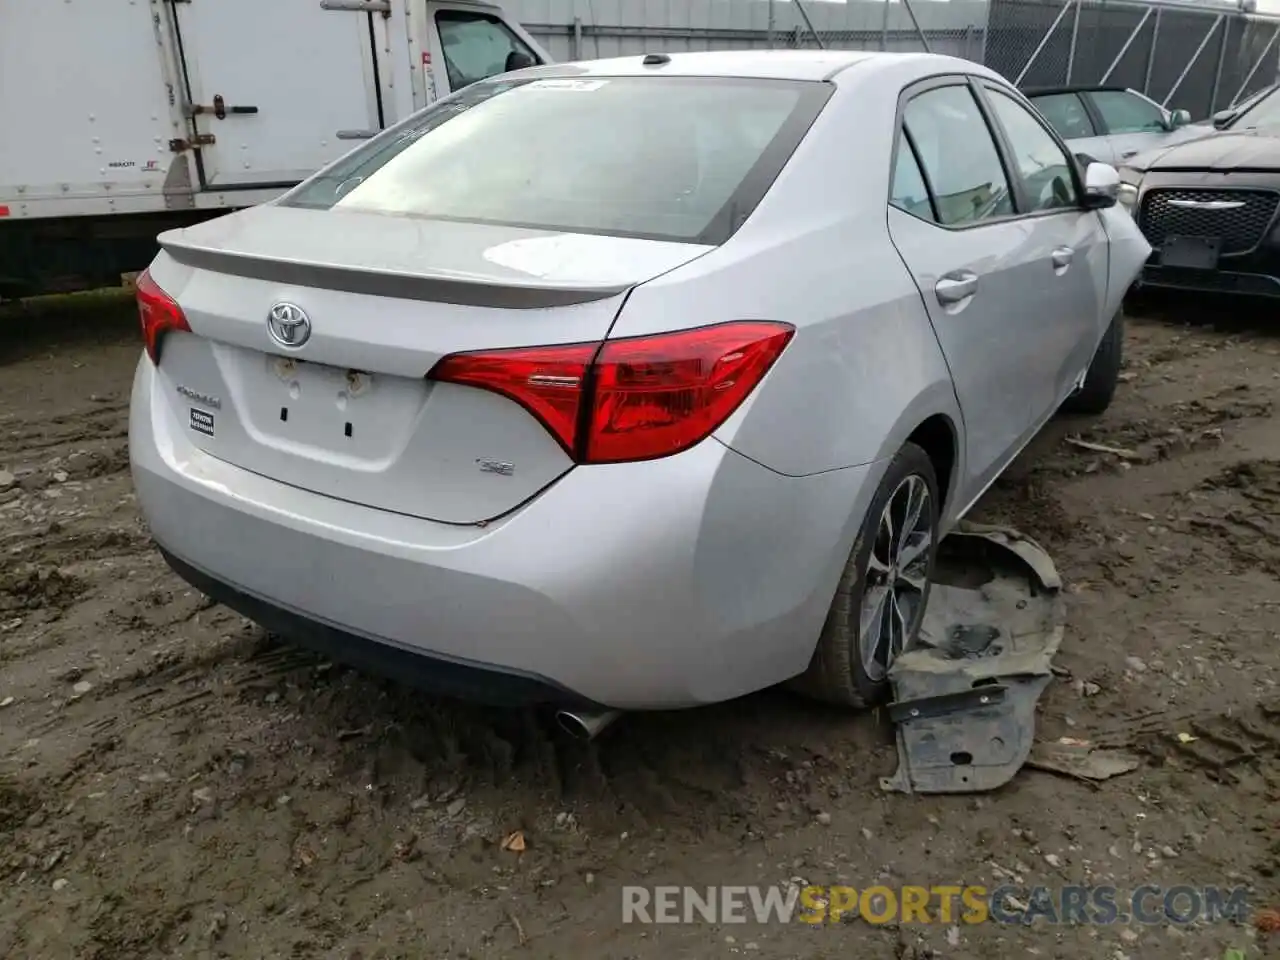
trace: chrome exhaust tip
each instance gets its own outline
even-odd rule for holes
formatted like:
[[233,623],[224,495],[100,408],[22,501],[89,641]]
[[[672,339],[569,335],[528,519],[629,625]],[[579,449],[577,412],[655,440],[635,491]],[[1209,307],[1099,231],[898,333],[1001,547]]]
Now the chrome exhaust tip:
[[620,716],[620,711],[606,710],[599,712],[568,710],[558,710],[555,715],[558,724],[566,732],[575,738],[587,741],[593,740]]

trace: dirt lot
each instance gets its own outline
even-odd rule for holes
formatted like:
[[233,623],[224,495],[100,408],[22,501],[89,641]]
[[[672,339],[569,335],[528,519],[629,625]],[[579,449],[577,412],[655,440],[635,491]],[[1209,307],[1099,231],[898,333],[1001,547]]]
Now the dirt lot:
[[[1130,746],[1145,758],[1141,769],[1096,787],[1025,769],[1009,787],[984,797],[920,798],[882,795],[876,781],[896,766],[888,727],[872,715],[849,717],[774,691],[711,710],[625,718],[593,746],[564,741],[542,718],[437,702],[294,651],[184,587],[151,548],[131,493],[126,446],[127,387],[139,350],[127,309],[68,307],[0,324],[0,958],[298,957],[813,958],[1224,958],[1229,948],[1280,956],[1280,934],[1257,933],[1252,923],[1179,926],[717,925],[636,926],[620,922],[623,884],[944,884],[1249,885],[1254,907],[1280,906],[1280,438],[1274,408],[1280,384],[1280,332],[1269,310],[1213,328],[1211,304],[1180,314],[1167,302],[1132,324],[1123,392],[1101,422],[1056,422],[982,504],[977,519],[1014,523],[1052,551],[1069,586],[1069,627],[1059,662],[1065,675],[1042,698],[1039,732]],[[1068,436],[1126,449],[1125,457],[1078,448]],[[514,829],[527,840],[522,855],[501,848]]]

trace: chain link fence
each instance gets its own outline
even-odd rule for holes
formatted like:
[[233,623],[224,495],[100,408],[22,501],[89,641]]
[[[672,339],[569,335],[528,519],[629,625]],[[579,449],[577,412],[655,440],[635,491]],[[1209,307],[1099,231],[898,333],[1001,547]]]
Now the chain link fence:
[[1024,87],[1108,84],[1136,89],[1168,107],[1187,109],[1199,120],[1276,81],[1280,60],[1278,20],[1225,9],[1164,6],[1146,3],[1087,0],[991,0],[982,62]]
[[892,52],[916,52],[927,48],[932,52],[981,61],[983,32],[981,28],[968,27],[948,29],[901,28],[810,32],[806,30],[793,30],[777,38],[775,45],[797,48],[811,48],[820,45],[825,49],[886,50]]
[[506,0],[506,5],[555,58],[564,60],[632,55],[639,53],[781,48],[812,48],[905,51],[930,50],[980,61],[987,6],[985,0],[921,1],[919,12],[897,0],[850,0],[846,3],[784,0]]
[[669,28],[652,26],[600,25],[581,22],[561,25],[535,22],[522,25],[559,60],[587,59],[647,52],[678,52],[716,50],[812,48],[866,50],[921,51],[926,43],[931,51],[981,62],[983,29],[978,26],[951,28],[917,29],[912,27],[812,31],[800,25],[779,26],[775,30],[689,27]]
[[1185,108],[1197,121],[1277,81],[1280,70],[1280,18],[1246,13],[1226,3],[1155,0],[853,0],[838,4],[812,0],[506,0],[509,8],[558,60],[597,58],[649,52],[778,48],[812,48],[936,52],[985,63],[1022,87],[1107,84],[1137,89],[1171,109]]

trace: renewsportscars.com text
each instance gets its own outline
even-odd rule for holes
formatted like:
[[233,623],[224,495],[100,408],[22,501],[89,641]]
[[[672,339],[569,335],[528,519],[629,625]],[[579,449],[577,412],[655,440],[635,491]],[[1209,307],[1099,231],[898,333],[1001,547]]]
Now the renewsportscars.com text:
[[623,922],[648,924],[711,923],[834,923],[857,918],[869,923],[1013,924],[1026,925],[1037,923],[1077,925],[1140,924],[1187,924],[1200,921],[1245,922],[1249,908],[1246,888],[1144,885],[1126,893],[1113,886],[1020,887],[1011,885],[996,887],[949,885],[887,887],[880,884],[862,888],[845,886],[789,886],[652,887],[628,886],[622,889]]

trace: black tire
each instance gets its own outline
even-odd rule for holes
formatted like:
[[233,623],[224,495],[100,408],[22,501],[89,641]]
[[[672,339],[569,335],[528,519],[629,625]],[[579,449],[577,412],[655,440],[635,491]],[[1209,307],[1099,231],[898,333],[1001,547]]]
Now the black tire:
[[872,706],[887,699],[890,683],[885,675],[875,676],[866,669],[861,652],[860,622],[873,549],[880,556],[884,555],[877,538],[885,509],[912,477],[920,478],[928,492],[927,511],[928,546],[922,557],[910,566],[916,568],[923,563],[924,583],[904,634],[903,650],[914,646],[930,591],[938,542],[938,526],[941,506],[936,475],[930,458],[918,445],[907,443],[892,460],[870,504],[834,598],[811,661],[805,672],[792,681],[792,687],[805,695],[836,704],[860,708]]
[[1124,311],[1118,311],[1113,319],[1095,353],[1081,388],[1068,397],[1061,407],[1063,413],[1089,415],[1099,415],[1107,410],[1115,394],[1123,361],[1124,329]]

